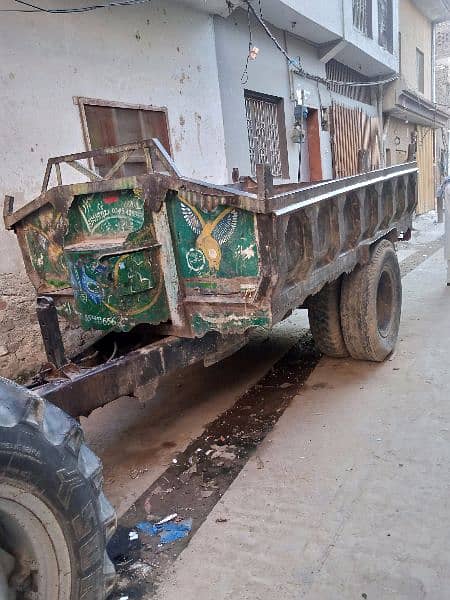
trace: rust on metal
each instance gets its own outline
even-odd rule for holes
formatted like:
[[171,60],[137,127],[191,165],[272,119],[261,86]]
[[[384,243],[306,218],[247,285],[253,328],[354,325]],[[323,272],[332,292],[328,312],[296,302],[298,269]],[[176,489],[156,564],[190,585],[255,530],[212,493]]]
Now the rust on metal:
[[[146,323],[168,334],[189,338],[201,337],[211,332],[227,335],[240,335],[255,327],[270,328],[293,309],[304,304],[306,298],[367,259],[370,246],[379,238],[397,239],[409,231],[417,200],[416,163],[408,163],[331,181],[275,185],[268,166],[257,165],[257,179],[236,176],[234,185],[214,185],[182,176],[160,142],[155,139],[53,158],[48,161],[41,194],[34,200],[13,213],[11,197],[4,205],[5,226],[14,229],[18,237],[28,274],[38,293],[52,297],[59,313],[75,320],[87,329],[128,331],[140,323]],[[145,156],[147,173],[134,176],[114,177],[135,151]],[[103,178],[84,166],[82,162],[103,155],[113,155],[117,159]],[[90,181],[63,186],[60,165],[65,163],[82,171]],[[54,170],[58,185],[48,190]]]
[[202,338],[186,339],[170,336],[158,340],[99,365],[81,369],[74,365],[69,377],[65,367],[58,372],[53,372],[53,379],[35,389],[40,395],[75,417],[86,416],[95,409],[124,396],[139,398],[141,389],[146,387],[161,376],[172,372],[182,367],[194,364],[211,355],[212,362],[223,345],[218,334],[210,333]]

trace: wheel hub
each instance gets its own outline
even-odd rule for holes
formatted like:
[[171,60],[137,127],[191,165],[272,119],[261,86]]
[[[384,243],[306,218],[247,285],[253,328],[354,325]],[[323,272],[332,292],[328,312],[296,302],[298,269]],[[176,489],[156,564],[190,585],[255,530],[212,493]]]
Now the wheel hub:
[[0,598],[7,600],[16,600],[16,595],[15,591],[10,587],[9,582],[10,577],[14,570],[15,566],[15,560],[13,556],[0,547]]
[[[15,485],[2,482],[2,496],[0,500],[0,521],[3,533],[3,549],[0,554],[5,559],[0,561],[0,599],[4,597],[10,600],[69,600],[71,595],[71,571],[70,558],[64,535],[56,518],[43,501],[32,493],[19,489]],[[2,596],[2,590],[7,589],[7,595]]]
[[380,333],[384,338],[388,333],[393,316],[393,304],[394,300],[393,283],[391,275],[389,271],[385,270],[381,274],[378,286],[376,304],[378,327]]

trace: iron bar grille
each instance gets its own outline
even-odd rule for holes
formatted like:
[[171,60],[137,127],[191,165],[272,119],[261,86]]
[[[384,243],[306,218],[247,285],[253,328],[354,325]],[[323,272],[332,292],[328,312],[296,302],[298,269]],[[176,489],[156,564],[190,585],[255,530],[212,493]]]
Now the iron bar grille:
[[246,95],[245,100],[249,147],[251,170],[253,176],[256,176],[256,164],[266,164],[270,165],[273,176],[278,177],[282,177],[282,165],[280,149],[278,118],[278,104],[275,102],[268,101]]
[[379,45],[391,53],[393,50],[393,29],[392,16],[393,18],[392,0],[378,0],[378,27]]
[[[355,81],[366,82],[367,78],[358,72],[339,62],[333,59],[326,63],[326,78],[332,81],[346,81],[350,82]],[[367,104],[371,104],[371,92],[369,87],[347,86],[344,84],[335,84],[330,82],[328,85],[328,89],[342,95]]]
[[371,35],[371,26],[370,28],[371,20],[371,0],[353,0],[353,23],[356,28],[367,36]]

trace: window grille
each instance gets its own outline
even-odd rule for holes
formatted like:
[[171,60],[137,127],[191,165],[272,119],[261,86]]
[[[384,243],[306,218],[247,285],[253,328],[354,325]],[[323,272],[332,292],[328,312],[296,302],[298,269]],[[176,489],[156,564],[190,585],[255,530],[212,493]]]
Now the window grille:
[[269,164],[274,177],[282,177],[283,173],[282,154],[280,148],[280,116],[279,112],[280,100],[271,101],[254,96],[250,93],[246,92],[245,101],[250,158],[252,175],[256,176],[256,164]]
[[371,36],[372,31],[371,30],[371,0],[353,0],[353,23],[356,28],[361,32],[367,36]]

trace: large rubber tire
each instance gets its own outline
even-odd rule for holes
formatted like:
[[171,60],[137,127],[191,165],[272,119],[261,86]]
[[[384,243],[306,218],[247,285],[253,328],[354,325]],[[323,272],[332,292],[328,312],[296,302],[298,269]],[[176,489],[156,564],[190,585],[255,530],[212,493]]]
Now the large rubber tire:
[[[37,598],[41,600],[103,600],[111,592],[115,579],[114,568],[106,553],[106,545],[116,527],[116,514],[102,492],[102,464],[84,443],[82,431],[78,423],[64,412],[32,392],[0,377],[0,551],[15,562],[13,574],[3,568],[3,580],[9,579],[9,593],[12,598]],[[32,561],[32,569],[27,559]]]
[[341,278],[326,285],[316,294],[308,299],[308,315],[311,331],[316,345],[323,354],[332,357],[347,357],[348,353],[343,336],[341,326],[340,310]]
[[400,270],[395,250],[392,243],[387,240],[382,240],[375,245],[368,263],[362,266],[358,266],[348,275],[344,277],[341,294],[341,321],[343,334],[346,346],[351,356],[357,359],[381,362],[394,350],[397,341],[401,314],[402,291]]

